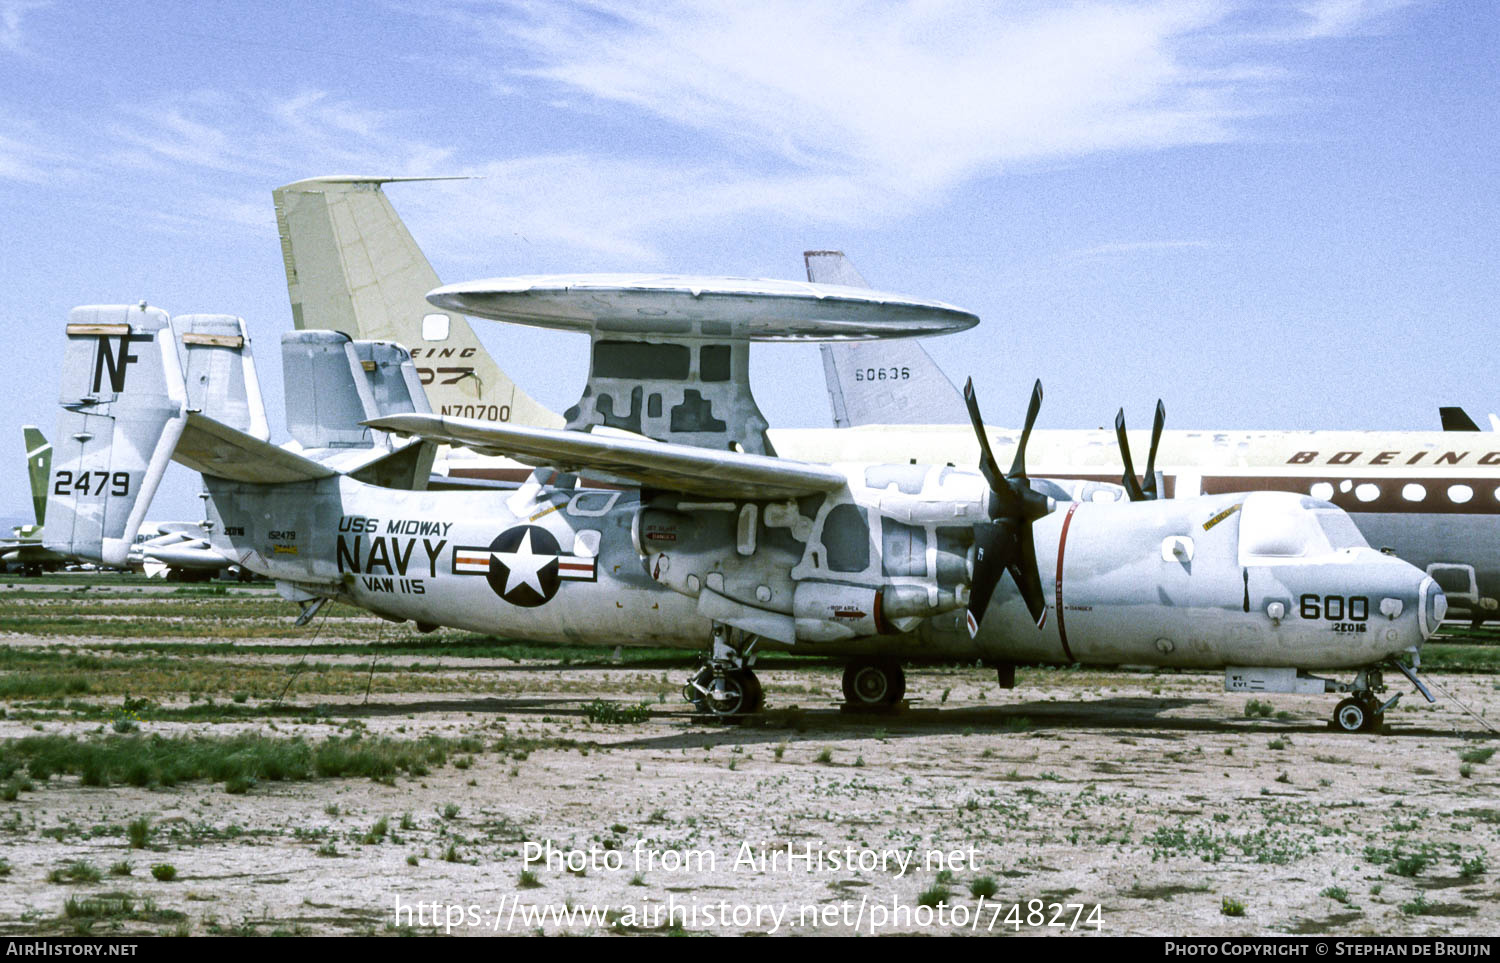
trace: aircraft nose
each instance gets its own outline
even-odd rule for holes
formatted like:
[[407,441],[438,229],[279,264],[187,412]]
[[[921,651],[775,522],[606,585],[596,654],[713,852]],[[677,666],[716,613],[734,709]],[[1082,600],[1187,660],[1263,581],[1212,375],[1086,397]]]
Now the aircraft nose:
[[1423,578],[1419,588],[1420,627],[1424,640],[1432,637],[1437,631],[1446,614],[1448,606],[1446,596],[1431,576]]

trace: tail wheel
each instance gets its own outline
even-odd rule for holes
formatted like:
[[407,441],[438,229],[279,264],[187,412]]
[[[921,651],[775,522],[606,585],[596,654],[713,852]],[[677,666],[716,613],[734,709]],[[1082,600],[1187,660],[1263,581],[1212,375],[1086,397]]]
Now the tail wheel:
[[887,661],[857,660],[846,665],[843,680],[843,692],[847,703],[863,707],[881,707],[894,705],[902,699],[905,689],[904,672],[898,663]]

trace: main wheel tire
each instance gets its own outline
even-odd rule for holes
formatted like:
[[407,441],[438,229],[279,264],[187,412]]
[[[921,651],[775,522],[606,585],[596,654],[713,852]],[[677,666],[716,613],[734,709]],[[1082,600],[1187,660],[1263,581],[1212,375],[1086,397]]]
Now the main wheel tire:
[[710,695],[706,700],[710,711],[716,716],[729,716],[741,714],[747,711],[751,694],[747,689],[746,681],[740,672],[730,672],[724,676],[722,688],[717,688],[717,679],[710,691]]
[[904,697],[905,684],[904,672],[898,663],[888,661],[857,660],[846,665],[843,680],[843,690],[846,702],[852,705],[869,708],[893,706]]
[[1368,731],[1372,719],[1375,715],[1368,704],[1356,698],[1346,698],[1336,705],[1329,727],[1345,732],[1359,732]]
[[745,695],[744,705],[741,710],[744,713],[755,713],[761,711],[764,705],[764,693],[763,688],[757,676],[750,669],[743,669],[731,674],[737,676]]

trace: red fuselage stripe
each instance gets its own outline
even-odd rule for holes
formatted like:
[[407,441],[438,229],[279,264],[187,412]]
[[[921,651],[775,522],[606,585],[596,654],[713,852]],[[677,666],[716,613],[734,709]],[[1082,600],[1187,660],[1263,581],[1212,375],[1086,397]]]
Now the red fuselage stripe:
[[1066,542],[1073,514],[1079,506],[1079,502],[1074,502],[1070,505],[1061,529],[1057,558],[1057,564],[1055,580],[1055,601],[1057,613],[1057,623],[1060,639],[1064,654],[1069,662],[1076,661],[1069,647],[1065,629],[1063,589],[1064,555]]

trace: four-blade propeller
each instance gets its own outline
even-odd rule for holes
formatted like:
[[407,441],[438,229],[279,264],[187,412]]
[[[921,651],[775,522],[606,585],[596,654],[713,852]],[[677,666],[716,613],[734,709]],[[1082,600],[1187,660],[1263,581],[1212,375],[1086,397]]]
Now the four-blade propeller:
[[1124,468],[1122,483],[1131,501],[1155,500],[1163,496],[1158,492],[1154,464],[1165,421],[1165,409],[1162,401],[1158,399],[1143,484],[1136,477],[1127,438],[1123,408],[1117,413],[1115,428]]
[[971,637],[977,634],[980,622],[1003,573],[1010,572],[1038,629],[1047,621],[1046,601],[1037,565],[1031,523],[1049,512],[1048,499],[1031,487],[1025,468],[1025,449],[1043,398],[1041,381],[1036,382],[1012,466],[1009,474],[1001,474],[989,445],[972,383],[970,378],[965,384],[964,397],[980,446],[980,470],[991,490],[988,508],[989,520],[975,526],[975,562],[968,608],[968,626]]

